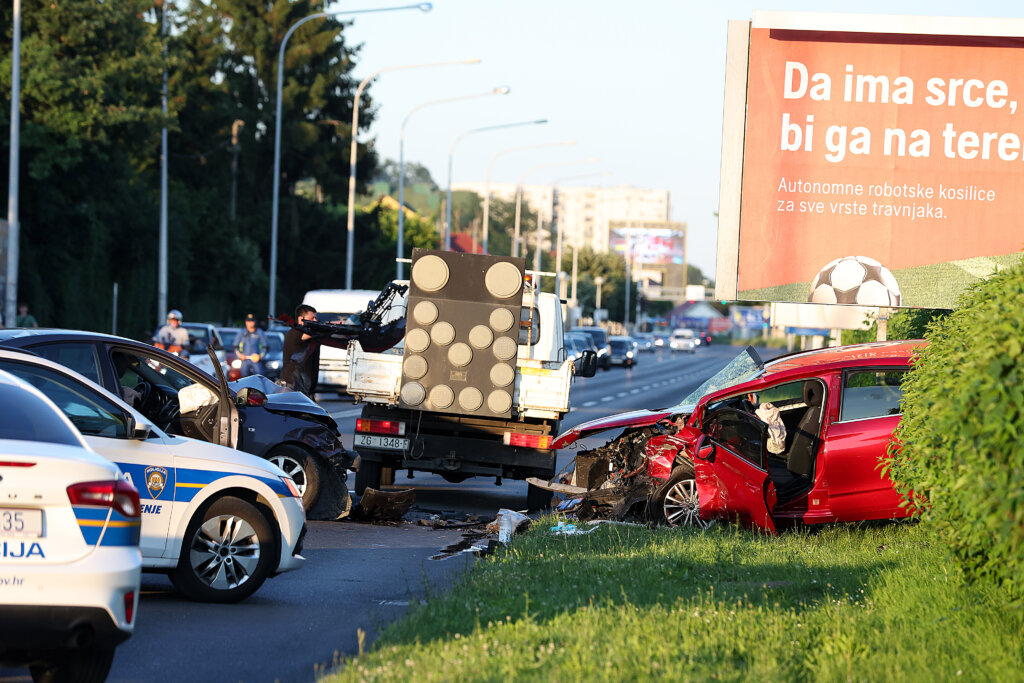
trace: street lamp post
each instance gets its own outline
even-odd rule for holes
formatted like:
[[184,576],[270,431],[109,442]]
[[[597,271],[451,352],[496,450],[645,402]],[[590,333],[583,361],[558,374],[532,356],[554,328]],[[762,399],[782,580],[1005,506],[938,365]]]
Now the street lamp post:
[[19,186],[20,114],[20,60],[21,4],[20,0],[13,0],[12,84],[11,97],[8,214],[7,257],[6,261],[7,269],[5,287],[5,304],[4,308],[6,324],[13,327],[16,323],[17,305],[17,285],[19,258],[19,212],[18,208]]
[[403,276],[403,264],[401,260],[404,256],[404,147],[405,127],[412,115],[422,109],[430,106],[494,95],[502,95],[510,93],[510,88],[505,86],[495,88],[488,92],[479,93],[430,101],[419,105],[411,109],[403,121],[400,132],[399,169],[399,202],[396,270],[396,279],[401,280]]
[[597,310],[601,308],[602,285],[604,284],[604,276],[597,276],[593,278],[596,290],[595,293],[596,300],[595,305],[594,321],[596,325],[599,321],[597,319]]
[[[538,120],[527,121],[476,128],[464,132],[455,138],[450,149],[448,168],[447,199],[444,246],[445,250],[450,250],[451,233],[452,173],[453,156],[457,145],[464,138],[473,134],[514,127],[529,125],[539,125],[547,123],[547,119],[536,119]],[[485,234],[485,245],[484,250],[486,254],[486,231]]]
[[460,60],[399,66],[382,68],[370,74],[359,85],[354,96],[352,128],[350,155],[350,168],[348,194],[347,223],[346,268],[346,289],[352,289],[353,272],[356,171],[357,135],[360,97],[365,87],[375,78],[382,73],[403,70],[445,66],[478,64],[482,61],[478,57]]
[[[588,158],[588,159],[546,163],[529,168],[522,176],[517,184],[516,201],[516,208],[514,228],[513,251],[512,257],[518,255],[516,247],[520,232],[521,206],[522,200],[522,189],[524,181],[528,176],[537,171],[548,168],[564,166],[596,163],[600,160],[597,158]],[[538,218],[538,225],[536,234],[537,240],[537,249],[540,250],[540,222]]]
[[491,171],[494,164],[500,157],[513,152],[533,150],[538,149],[557,146],[570,146],[575,145],[575,141],[561,141],[563,142],[546,143],[534,145],[521,146],[509,148],[499,151],[491,160],[488,165],[485,176],[485,193],[483,210],[482,229],[482,234],[483,249],[484,253],[488,253],[490,193],[490,185]]
[[277,260],[280,172],[281,133],[284,56],[288,40],[300,26],[311,20],[342,15],[349,15],[413,9],[418,9],[425,12],[432,10],[432,3],[425,2],[416,4],[357,10],[337,10],[314,13],[299,20],[288,29],[279,47],[276,100],[273,188],[272,204],[269,287],[269,313],[274,316],[275,306]]

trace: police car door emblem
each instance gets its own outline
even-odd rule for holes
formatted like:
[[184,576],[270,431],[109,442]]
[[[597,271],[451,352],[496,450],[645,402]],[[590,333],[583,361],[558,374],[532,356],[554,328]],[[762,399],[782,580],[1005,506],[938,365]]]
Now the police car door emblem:
[[146,485],[153,499],[159,498],[165,486],[167,479],[167,469],[157,466],[151,466],[146,468],[145,473]]

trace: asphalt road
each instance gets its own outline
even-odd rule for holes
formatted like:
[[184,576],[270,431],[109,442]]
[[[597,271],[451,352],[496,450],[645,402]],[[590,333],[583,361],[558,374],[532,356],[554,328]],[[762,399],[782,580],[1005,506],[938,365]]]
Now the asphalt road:
[[[224,606],[193,603],[179,597],[164,577],[145,574],[135,636],[119,647],[109,681],[313,681],[318,671],[358,651],[360,629],[367,645],[384,625],[403,614],[410,602],[421,599],[428,591],[447,588],[472,561],[472,555],[458,554],[442,559],[429,559],[463,538],[459,530],[433,529],[407,522],[394,526],[341,522],[311,522],[303,553],[308,560],[302,569],[272,579],[244,603]],[[614,368],[590,378],[578,378],[573,388],[572,408],[561,429],[606,415],[643,408],[662,408],[674,405],[738,353],[735,347],[711,346],[693,354],[645,353],[633,369]],[[525,506],[526,483],[506,480],[499,488],[492,479],[472,479],[453,485],[440,477],[418,473],[411,479],[403,471],[396,475],[395,488],[414,488],[418,499],[413,512],[420,516],[447,512],[493,516],[502,507],[521,509]],[[359,405],[326,394],[319,400],[336,418],[349,448]],[[29,681],[26,670],[0,669],[0,682]],[[587,445],[596,446],[617,434],[613,432],[590,438]],[[559,453],[559,469],[572,459],[573,451]]]

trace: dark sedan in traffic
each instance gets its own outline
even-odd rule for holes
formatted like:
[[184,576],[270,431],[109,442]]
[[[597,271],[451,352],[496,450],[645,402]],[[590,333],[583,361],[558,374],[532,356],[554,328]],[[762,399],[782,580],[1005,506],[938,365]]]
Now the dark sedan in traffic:
[[0,346],[25,349],[74,370],[122,397],[166,432],[217,443],[269,459],[293,479],[300,491],[307,511],[331,508],[323,514],[334,518],[337,509],[348,509],[348,488],[340,479],[351,462],[351,453],[343,447],[336,422],[327,411],[302,394],[284,389],[259,375],[228,383],[219,363],[212,363],[216,378],[175,355],[149,345],[121,337],[83,331],[36,329],[0,329]]

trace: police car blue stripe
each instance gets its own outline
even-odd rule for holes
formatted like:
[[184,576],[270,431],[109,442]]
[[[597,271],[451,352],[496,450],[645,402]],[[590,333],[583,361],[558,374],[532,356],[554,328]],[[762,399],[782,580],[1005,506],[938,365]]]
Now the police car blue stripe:
[[[287,497],[291,495],[287,487],[280,478],[255,476],[247,475],[235,472],[179,468],[167,468],[118,462],[118,466],[131,477],[133,483],[139,491],[141,500],[151,500],[189,502],[207,485],[229,476],[246,476],[264,482],[276,495]],[[162,480],[163,488],[157,486]]]
[[111,511],[109,508],[73,505],[72,507],[75,515],[79,523],[79,528],[85,542],[89,545],[95,546],[99,542],[104,530],[104,525],[109,516]]
[[138,546],[140,539],[141,525],[137,522],[123,526],[116,526],[112,523],[108,525],[99,544],[102,547],[125,546]]

